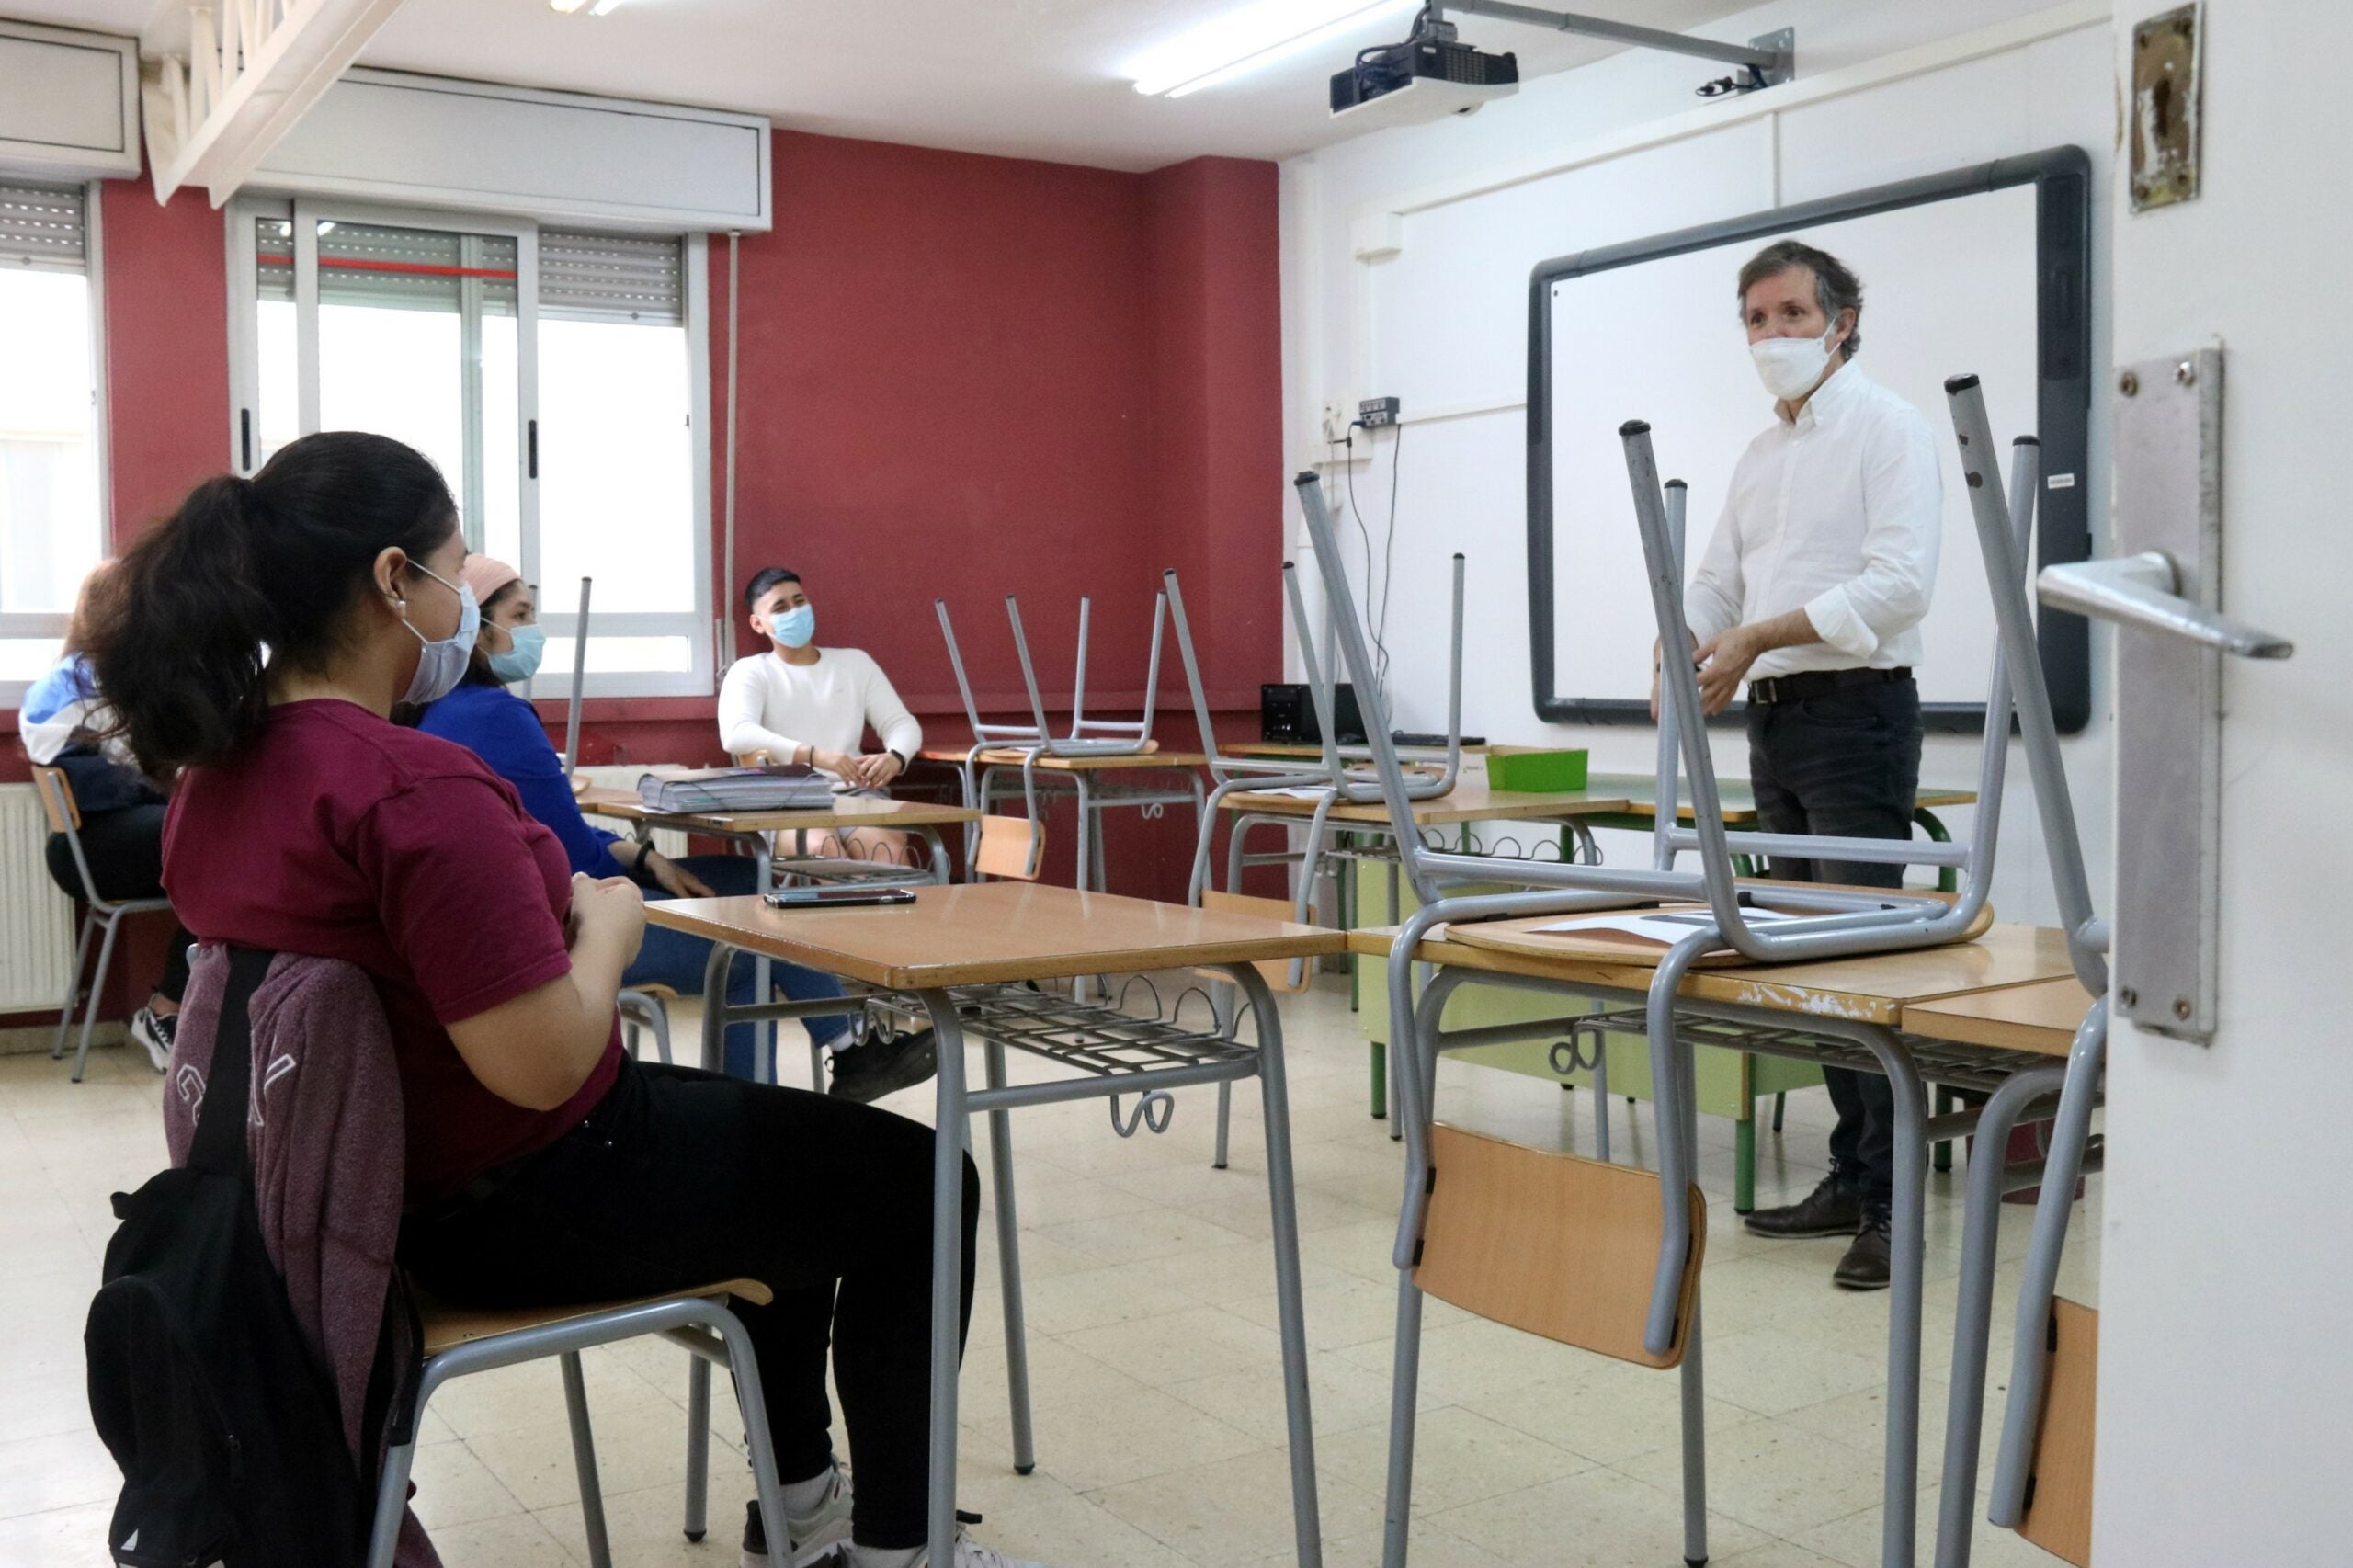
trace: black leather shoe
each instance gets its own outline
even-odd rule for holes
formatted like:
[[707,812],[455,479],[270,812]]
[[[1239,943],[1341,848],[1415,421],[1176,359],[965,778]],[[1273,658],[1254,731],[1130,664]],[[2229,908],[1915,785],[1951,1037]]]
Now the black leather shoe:
[[1872,1290],[1887,1289],[1891,1281],[1891,1244],[1889,1218],[1883,1211],[1865,1216],[1855,1240],[1834,1270],[1834,1284],[1853,1290]]
[[1855,1234],[1863,1217],[1860,1199],[1840,1187],[1835,1176],[1825,1177],[1808,1197],[1797,1204],[1756,1210],[1746,1216],[1745,1226],[1752,1233],[1781,1239]]
[[934,1031],[927,1028],[886,1039],[871,1034],[857,1044],[835,1054],[828,1096],[868,1104],[891,1093],[927,1081],[937,1071],[937,1045]]

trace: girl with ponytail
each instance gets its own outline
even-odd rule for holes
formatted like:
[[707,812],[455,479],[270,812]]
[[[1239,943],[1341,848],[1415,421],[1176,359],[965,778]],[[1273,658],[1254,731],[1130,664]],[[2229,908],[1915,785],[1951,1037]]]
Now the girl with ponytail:
[[[87,653],[123,738],[149,775],[179,778],[165,826],[164,883],[186,925],[206,941],[347,960],[372,977],[394,1040],[406,1125],[402,1261],[435,1293],[462,1305],[529,1307],[659,1293],[739,1275],[765,1281],[775,1303],[739,1309],[757,1351],[789,1517],[747,1524],[747,1550],[781,1529],[799,1562],[843,1545],[851,1568],[913,1568],[926,1539],[932,1131],[870,1106],[631,1060],[620,1048],[615,995],[643,934],[643,903],[627,878],[572,875],[563,846],[489,767],[461,745],[390,722],[395,704],[434,702],[464,676],[480,626],[454,502],[433,464],[396,440],[347,431],[310,436],[283,448],[254,479],[210,479],[123,557],[94,605]],[[858,1494],[833,1461],[825,1380],[829,1340],[858,1449]],[[979,1182],[966,1158],[962,1296],[969,1315]],[[960,1540],[956,1568],[1007,1568],[1001,1556]]]

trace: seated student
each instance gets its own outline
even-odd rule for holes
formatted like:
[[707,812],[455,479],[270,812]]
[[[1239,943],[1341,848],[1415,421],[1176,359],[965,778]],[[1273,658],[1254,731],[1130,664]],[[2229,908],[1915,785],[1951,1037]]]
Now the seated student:
[[[721,744],[735,756],[764,751],[771,763],[810,765],[835,777],[846,792],[881,794],[921,749],[922,729],[874,660],[861,650],[814,645],[814,611],[799,576],[784,567],[767,567],[751,577],[744,595],[751,627],[772,644],[769,652],[737,660],[726,672],[718,700]],[[907,860],[911,844],[906,834],[861,828],[827,835],[812,853]],[[883,743],[881,751],[865,754],[860,747],[870,725]]]
[[[426,458],[386,437],[330,431],[289,443],[253,478],[210,479],[123,558],[87,644],[95,672],[143,770],[181,778],[165,828],[165,881],[190,926],[208,941],[347,960],[372,976],[393,1040],[406,1124],[402,1262],[435,1294],[467,1306],[543,1306],[666,1292],[742,1275],[775,1290],[772,1305],[737,1307],[757,1353],[788,1517],[747,1520],[747,1548],[782,1529],[801,1563],[839,1550],[841,1568],[910,1568],[926,1562],[933,1131],[871,1107],[628,1058],[620,1048],[614,1000],[644,927],[642,899],[629,880],[572,875],[559,839],[524,809],[514,789],[467,749],[390,722],[395,701],[432,702],[463,678],[479,629],[451,494]],[[826,1386],[828,1339],[854,1447],[856,1488],[833,1459]],[[968,1158],[962,1185],[963,1299],[969,1315],[979,1181]],[[1006,1568],[1001,1555],[959,1539],[953,1568]]]
[[[19,712],[19,733],[30,762],[63,770],[82,819],[78,834],[97,894],[112,902],[162,897],[163,836],[166,798],[133,764],[119,742],[99,739],[112,722],[99,698],[85,653],[94,594],[108,566],[101,563],[82,584],[59,663],[27,689]],[[188,977],[189,934],[184,928],[174,931],[161,974],[147,1000],[131,1017],[130,1030],[158,1073],[166,1071],[180,1005]],[[46,866],[54,882],[72,899],[84,898],[85,890],[66,834],[51,833],[45,847]]]
[[[460,686],[421,712],[418,728],[472,749],[516,789],[529,812],[558,835],[573,872],[596,877],[630,876],[649,899],[746,894],[756,891],[756,863],[745,856],[714,855],[673,861],[647,845],[592,827],[580,810],[552,744],[531,705],[508,691],[506,683],[527,680],[537,671],[544,643],[533,591],[514,567],[483,554],[468,555],[460,580],[473,592],[483,613],[481,629]],[[886,1091],[874,1065],[926,1047],[911,1034],[851,1047],[850,1014],[812,1016],[805,1022],[813,1040],[837,1054],[831,1092],[839,1097],[870,1099]],[[665,983],[684,995],[699,994],[710,949],[709,940],[649,925],[637,957],[623,974],[624,988]],[[776,982],[794,1001],[840,997],[845,992],[835,977],[780,961],[770,966]],[[754,1075],[756,1025],[738,1024],[727,1028],[724,1069],[732,1077]],[[728,1000],[745,1006],[753,999],[756,962],[741,953],[731,963]]]

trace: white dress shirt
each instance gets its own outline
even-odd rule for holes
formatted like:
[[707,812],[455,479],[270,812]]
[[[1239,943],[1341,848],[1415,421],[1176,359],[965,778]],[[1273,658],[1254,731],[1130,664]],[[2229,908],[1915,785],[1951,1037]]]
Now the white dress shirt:
[[886,748],[910,763],[922,747],[922,729],[871,656],[858,649],[828,649],[813,665],[790,665],[773,650],[736,661],[726,673],[716,709],[722,744],[733,756],[766,750],[774,763],[790,762],[801,745],[858,756],[866,728],[870,724]]
[[1918,624],[1930,608],[1941,533],[1941,481],[1930,424],[1916,409],[1848,364],[1842,365],[1815,391],[1793,421],[1783,415],[1751,442],[1735,467],[1722,513],[1686,594],[1686,613],[1691,631],[1702,643],[1730,629],[1803,608],[1820,642],[1768,652],[1756,660],[1746,678],[1761,679],[1803,671],[1915,666],[1924,656]]

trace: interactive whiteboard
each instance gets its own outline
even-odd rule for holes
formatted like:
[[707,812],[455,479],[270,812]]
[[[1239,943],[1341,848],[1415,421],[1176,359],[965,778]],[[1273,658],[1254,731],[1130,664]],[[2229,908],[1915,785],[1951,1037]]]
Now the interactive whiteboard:
[[[1546,262],[1531,277],[1529,491],[1532,654],[1537,711],[1549,722],[1648,722],[1649,651],[1655,637],[1618,426],[1631,418],[1650,422],[1661,475],[1689,483],[1686,568],[1705,551],[1739,454],[1776,416],[1749,359],[1734,292],[1740,265],[1769,240],[1796,236],[1846,261],[1864,284],[1856,369],[1909,401],[1931,423],[1946,481],[1941,559],[1918,672],[1927,726],[1949,731],[1979,728],[1995,633],[1991,606],[1942,388],[1953,374],[1979,374],[2006,472],[2012,437],[2040,436],[2046,478],[2037,526],[2040,563],[2080,560],[2088,552],[2083,469],[2088,402],[2088,162],[2078,149],[2063,149]],[[2042,655],[2062,729],[2079,729],[2088,714],[2086,633],[2078,617],[2042,616]]]

